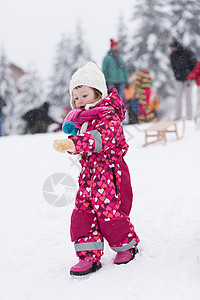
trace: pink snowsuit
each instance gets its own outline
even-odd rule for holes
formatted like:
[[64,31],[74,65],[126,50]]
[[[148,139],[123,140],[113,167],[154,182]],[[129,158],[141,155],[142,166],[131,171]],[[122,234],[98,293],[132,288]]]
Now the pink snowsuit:
[[[94,119],[88,122],[86,132],[80,133],[76,136],[68,136],[75,143],[75,150],[73,154],[80,154],[82,169],[79,178],[79,189],[76,196],[75,205],[71,219],[71,239],[75,244],[75,250],[79,258],[95,262],[99,261],[103,253],[103,237],[107,240],[111,248],[117,252],[122,252],[134,247],[139,243],[139,239],[129,218],[129,214],[131,209],[133,196],[131,186],[129,170],[123,158],[129,148],[125,139],[121,122],[124,118],[125,114],[125,107],[115,88],[113,88],[109,91],[109,95],[96,107],[103,107]],[[111,111],[110,107],[114,107]]]

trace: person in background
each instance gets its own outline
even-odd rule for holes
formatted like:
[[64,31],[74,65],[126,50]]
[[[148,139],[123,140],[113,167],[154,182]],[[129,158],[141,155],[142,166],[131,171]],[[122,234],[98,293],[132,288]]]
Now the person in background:
[[129,124],[134,124],[138,123],[138,117],[137,117],[139,113],[138,99],[136,97],[136,91],[135,84],[137,77],[138,72],[134,72],[129,76],[128,83],[125,88],[125,90],[124,97],[127,102],[128,111],[129,117]]
[[170,59],[172,67],[176,81],[175,87],[176,93],[175,117],[175,119],[179,119],[182,115],[182,100],[184,92],[185,92],[186,96],[187,110],[187,116],[190,121],[192,118],[192,103],[191,98],[192,84],[186,79],[189,74],[194,68],[197,62],[197,59],[194,53],[188,48],[183,47],[183,45],[178,41],[174,38],[173,39],[171,45],[170,43],[171,50]]
[[150,90],[150,94],[148,106],[149,109],[154,112],[155,116],[158,117],[158,113],[160,110],[160,106],[158,94],[152,89]]
[[157,121],[157,118],[154,111],[153,110],[149,108],[149,104],[150,98],[151,93],[152,81],[150,73],[148,69],[140,69],[137,73],[137,77],[135,83],[136,94],[135,96],[138,101],[138,106],[139,110],[138,115],[138,122],[141,123],[149,122],[153,122]]
[[55,123],[55,122],[48,114],[49,107],[49,103],[47,102],[46,102],[41,106],[39,107],[29,111],[22,116],[22,119],[26,121],[27,122],[27,126],[26,133],[32,133],[30,134],[41,133],[46,133],[50,124]]
[[195,113],[194,117],[198,130],[200,127],[200,61],[198,61],[197,65],[195,67],[192,72],[188,75],[187,80],[191,81],[196,80],[197,88],[197,100]]
[[2,135],[2,130],[3,116],[3,107],[7,105],[6,104],[3,98],[0,96],[0,138]]
[[[120,47],[119,42],[114,40],[115,39],[110,39],[110,49],[105,57],[104,56],[102,67],[102,71],[105,77],[108,90],[109,90],[113,87],[117,88],[118,93],[122,100],[126,108],[126,102],[124,99],[124,94],[125,86],[128,82],[128,75],[127,68],[125,62],[123,58],[120,54]],[[128,121],[128,112],[127,112],[125,117],[124,124],[129,122]]]

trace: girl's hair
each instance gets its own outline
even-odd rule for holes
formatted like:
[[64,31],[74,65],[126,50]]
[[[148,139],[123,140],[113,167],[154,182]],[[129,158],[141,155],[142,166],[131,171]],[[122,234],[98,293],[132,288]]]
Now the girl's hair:
[[[98,90],[96,88],[90,87],[89,88],[93,90],[95,95],[95,102],[99,100],[98,104],[99,103],[103,100],[102,97],[102,93]],[[75,107],[76,109],[75,102],[73,95],[72,93],[72,103],[73,107]],[[84,85],[80,85],[76,87],[73,89],[77,89],[82,87]]]

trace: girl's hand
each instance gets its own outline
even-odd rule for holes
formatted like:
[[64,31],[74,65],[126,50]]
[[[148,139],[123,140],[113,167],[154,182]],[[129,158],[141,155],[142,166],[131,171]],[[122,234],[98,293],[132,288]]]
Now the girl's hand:
[[75,146],[72,140],[70,139],[63,139],[61,140],[54,140],[53,143],[53,148],[57,151],[63,153],[65,153],[67,151],[73,151],[75,150]]

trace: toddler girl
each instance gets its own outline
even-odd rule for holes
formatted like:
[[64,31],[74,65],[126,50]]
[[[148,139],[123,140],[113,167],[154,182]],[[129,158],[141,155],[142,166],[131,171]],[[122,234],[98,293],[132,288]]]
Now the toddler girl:
[[74,243],[76,253],[79,258],[79,262],[71,268],[70,275],[84,275],[95,271],[101,268],[100,258],[103,254],[104,238],[107,240],[111,248],[117,253],[114,262],[116,264],[125,264],[132,260],[138,251],[136,246],[139,242],[139,239],[135,232],[134,227],[130,221],[129,216],[132,204],[132,191],[129,170],[124,160],[124,156],[128,150],[128,146],[125,139],[121,122],[125,116],[125,107],[115,88],[113,88],[107,92],[106,82],[103,74],[94,63],[89,62],[75,73],[72,77],[70,84],[71,104],[74,110],[68,114],[63,125],[64,132],[70,134],[67,139],[59,140],[55,140],[53,145],[55,149],[60,152],[68,152],[72,154],[79,154],[81,158],[80,161],[82,168],[79,178],[79,187],[76,198],[75,205],[71,219],[71,238]]

